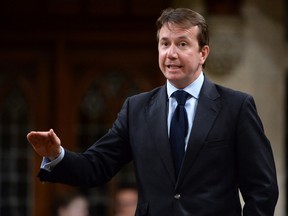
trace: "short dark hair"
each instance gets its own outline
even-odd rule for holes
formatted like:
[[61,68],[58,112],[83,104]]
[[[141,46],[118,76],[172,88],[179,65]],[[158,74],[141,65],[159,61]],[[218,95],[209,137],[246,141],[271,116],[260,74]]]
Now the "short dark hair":
[[174,24],[182,28],[188,29],[189,28],[193,26],[198,26],[199,28],[198,36],[197,37],[200,49],[204,47],[205,45],[209,45],[209,35],[208,26],[206,22],[204,17],[200,14],[190,9],[186,8],[178,8],[174,9],[172,8],[168,8],[164,10],[163,11],[161,15],[158,19],[156,23],[157,29],[157,40],[159,40],[159,33],[162,26],[171,23],[169,24]]

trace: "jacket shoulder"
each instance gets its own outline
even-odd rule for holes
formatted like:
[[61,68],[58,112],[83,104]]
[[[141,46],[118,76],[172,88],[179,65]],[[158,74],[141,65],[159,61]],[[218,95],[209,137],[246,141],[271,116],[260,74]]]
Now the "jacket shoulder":
[[243,100],[247,98],[252,98],[252,97],[249,93],[237,90],[230,88],[217,84],[215,84],[216,88],[218,91],[221,97],[233,99]]
[[128,98],[129,101],[135,103],[148,102],[154,100],[154,99],[162,96],[167,95],[165,90],[165,86],[166,85],[155,88],[150,91],[140,93],[132,96]]

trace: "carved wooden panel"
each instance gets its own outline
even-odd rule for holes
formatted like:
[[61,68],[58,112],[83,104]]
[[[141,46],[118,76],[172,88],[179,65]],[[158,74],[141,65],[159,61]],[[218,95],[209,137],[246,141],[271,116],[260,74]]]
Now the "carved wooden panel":
[[[28,155],[19,169],[20,174],[26,169],[29,180],[21,187],[24,195],[27,191],[26,211],[29,216],[52,216],[54,200],[59,196],[78,189],[67,186],[56,184],[43,184],[36,178],[42,158],[37,156],[27,142],[24,135],[30,130],[46,130],[53,128],[60,137],[64,147],[73,150],[83,150],[103,134],[115,119],[117,114],[127,95],[131,95],[140,91],[145,91],[164,83],[163,77],[158,68],[157,55],[156,29],[155,22],[162,9],[167,7],[169,1],[163,0],[144,2],[137,0],[72,0],[45,0],[41,1],[33,0],[22,1],[18,0],[0,2],[0,83],[1,87],[0,96],[0,109],[3,107],[10,95],[23,101],[27,115],[19,120],[28,124],[18,133],[21,139],[21,148],[27,144]],[[88,190],[95,209],[103,212],[102,216],[112,215],[114,209],[110,205],[110,201],[119,183],[124,179],[132,179],[131,169],[129,166],[126,170],[110,183],[98,190]],[[101,114],[105,110],[109,110],[109,114],[105,117]],[[96,199],[100,192],[104,195],[102,200]],[[31,170],[27,171],[27,163],[31,163]],[[18,91],[14,94],[10,94],[15,87]],[[20,208],[16,206],[14,216]],[[93,126],[99,132],[94,133]],[[20,156],[16,156],[19,160],[23,160]],[[86,129],[91,130],[88,134]]]

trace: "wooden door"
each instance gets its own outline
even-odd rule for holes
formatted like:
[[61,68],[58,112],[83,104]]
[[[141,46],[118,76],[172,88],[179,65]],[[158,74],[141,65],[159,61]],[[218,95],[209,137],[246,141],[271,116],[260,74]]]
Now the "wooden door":
[[113,1],[114,6],[110,8],[112,1],[76,1],[71,4],[66,1],[43,1],[39,2],[31,0],[27,4],[14,0],[15,5],[2,2],[0,8],[2,18],[0,40],[0,83],[1,87],[0,96],[0,166],[1,170],[0,185],[0,215],[25,216],[53,216],[54,201],[60,196],[67,193],[80,190],[88,196],[91,202],[91,215],[113,215],[113,209],[112,198],[119,184],[124,181],[134,181],[132,168],[133,164],[129,165],[108,184],[97,189],[75,188],[58,184],[42,183],[36,178],[42,158],[36,154],[26,140],[26,134],[31,130],[46,130],[53,128],[59,136],[65,148],[75,151],[83,151],[106,132],[110,128],[127,96],[151,89],[165,82],[158,68],[157,57],[156,29],[155,22],[160,11],[168,5],[168,1],[155,1],[144,5],[139,1]]

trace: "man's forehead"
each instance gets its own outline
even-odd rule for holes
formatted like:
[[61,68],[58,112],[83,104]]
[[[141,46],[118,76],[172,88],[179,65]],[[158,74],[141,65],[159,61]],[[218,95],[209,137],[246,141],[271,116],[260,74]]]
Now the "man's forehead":
[[192,25],[191,23],[189,24],[185,23],[181,24],[181,23],[168,22],[168,23],[163,24],[162,28],[167,28],[171,30],[187,30],[197,28],[199,27],[196,25]]
[[177,35],[177,37],[182,38],[186,38],[190,36],[191,36],[192,33],[194,33],[198,32],[198,26],[183,27],[183,26],[170,23],[171,24],[166,24],[162,26],[159,33],[160,39],[163,37],[168,37],[166,36],[172,34],[170,33]]

